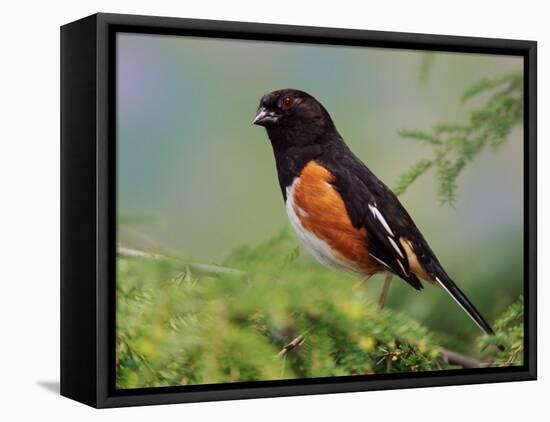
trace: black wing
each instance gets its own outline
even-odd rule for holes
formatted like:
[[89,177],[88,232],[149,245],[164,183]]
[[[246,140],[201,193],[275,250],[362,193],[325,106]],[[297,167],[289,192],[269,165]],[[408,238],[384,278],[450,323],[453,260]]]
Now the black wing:
[[429,274],[440,266],[435,256],[420,232],[407,212],[390,189],[373,174],[352,152],[346,148],[332,151],[330,157],[323,157],[323,163],[335,176],[333,184],[342,196],[352,223],[356,228],[366,227],[369,254],[387,268],[407,282],[414,288],[419,290],[423,287],[416,274],[411,273],[406,251],[401,243],[401,238],[407,239],[424,269]]
[[444,288],[481,329],[488,334],[493,334],[493,330],[473,305],[447,274],[410,216],[392,191],[380,180],[342,143],[321,157],[322,162],[335,176],[333,184],[344,200],[352,224],[357,228],[366,227],[369,254],[383,264],[389,270],[420,291],[423,287],[417,275],[411,272],[407,253],[401,242],[401,238],[406,240],[414,253],[420,265],[430,280]]

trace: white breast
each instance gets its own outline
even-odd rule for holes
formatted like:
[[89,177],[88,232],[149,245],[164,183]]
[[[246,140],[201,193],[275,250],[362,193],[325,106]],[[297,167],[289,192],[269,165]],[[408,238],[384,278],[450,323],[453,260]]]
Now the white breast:
[[296,205],[294,199],[294,193],[299,179],[296,178],[291,185],[286,188],[286,211],[291,224],[296,233],[299,240],[309,253],[315,257],[318,262],[328,267],[340,270],[355,272],[361,271],[332,250],[327,242],[317,236],[313,233],[307,230],[302,224],[300,218],[307,219],[308,215],[307,212]]

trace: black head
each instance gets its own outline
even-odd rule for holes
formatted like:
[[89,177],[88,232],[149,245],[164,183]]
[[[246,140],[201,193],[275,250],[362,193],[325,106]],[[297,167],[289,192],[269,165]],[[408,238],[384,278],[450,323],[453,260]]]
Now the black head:
[[271,92],[262,97],[253,124],[265,127],[272,143],[281,146],[290,146],[307,145],[321,142],[325,134],[335,130],[331,117],[323,106],[314,97],[303,91],[292,89],[284,89]]

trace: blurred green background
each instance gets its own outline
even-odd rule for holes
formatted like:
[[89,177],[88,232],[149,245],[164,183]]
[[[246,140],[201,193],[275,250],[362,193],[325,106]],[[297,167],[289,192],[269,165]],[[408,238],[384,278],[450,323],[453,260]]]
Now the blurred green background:
[[[442,53],[433,53],[427,68],[425,52],[416,51],[227,40],[157,35],[119,34],[117,38],[117,102],[118,242],[122,246],[140,250],[168,253],[192,262],[235,264],[235,252],[245,245],[252,249],[271,240],[288,225],[269,141],[264,130],[251,124],[260,97],[273,89],[292,87],[309,92],[325,105],[350,148],[390,187],[413,163],[430,153],[426,147],[399,136],[398,129],[428,129],[439,122],[462,122],[483,99],[475,99],[463,107],[459,100],[465,89],[482,78],[491,78],[523,68],[521,59],[507,56]],[[458,179],[458,197],[454,207],[439,204],[433,170],[417,180],[400,199],[423,232],[445,268],[489,321],[494,321],[523,291],[523,141],[522,128],[518,126],[511,132],[506,143],[496,150],[485,149]],[[444,346],[474,354],[478,329],[442,291],[428,286],[421,294],[399,280],[393,284],[385,307],[399,310],[438,334]],[[319,267],[306,253],[298,253],[299,266],[338,280],[339,289],[351,288],[355,280],[350,276]],[[132,276],[142,288],[157,286],[155,277],[175,277],[142,269]],[[383,277],[378,275],[363,288],[366,302],[375,302]],[[131,302],[118,303],[118,326],[131,330],[120,311]],[[287,287],[288,296],[299,291],[300,273]],[[296,244],[291,235],[287,253],[292,253]],[[147,324],[142,312],[134,323]],[[263,288],[256,294],[269,295],[269,289]],[[207,300],[214,300],[217,292],[213,290]],[[330,288],[326,296],[337,294]]]

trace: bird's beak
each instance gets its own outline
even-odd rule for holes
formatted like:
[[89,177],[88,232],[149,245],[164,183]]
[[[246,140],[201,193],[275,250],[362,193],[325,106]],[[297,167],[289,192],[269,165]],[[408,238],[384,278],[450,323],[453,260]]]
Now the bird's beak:
[[253,120],[253,124],[261,126],[266,126],[272,124],[277,123],[279,119],[279,116],[272,112],[267,110],[263,107],[260,107],[254,119]]

